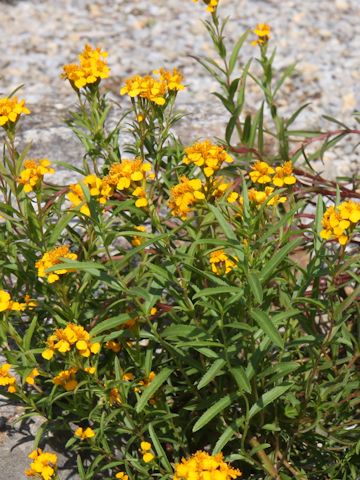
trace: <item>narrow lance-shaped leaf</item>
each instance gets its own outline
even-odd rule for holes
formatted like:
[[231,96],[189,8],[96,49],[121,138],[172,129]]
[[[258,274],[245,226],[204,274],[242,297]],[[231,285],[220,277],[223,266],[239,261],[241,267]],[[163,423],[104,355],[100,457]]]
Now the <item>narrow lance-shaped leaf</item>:
[[274,325],[271,319],[265,312],[258,310],[251,310],[251,316],[257,323],[261,329],[271,340],[274,344],[283,349],[284,348],[284,344],[283,340],[278,331]]
[[193,427],[193,432],[199,431],[206,425],[215,417],[232,404],[236,397],[236,394],[229,394],[219,400],[207,410],[203,413]]
[[278,386],[263,394],[255,404],[251,408],[249,412],[249,419],[256,415],[258,413],[264,408],[268,405],[272,403],[278,398],[282,395],[294,385],[291,383]]
[[139,413],[144,409],[150,399],[161,386],[169,377],[173,371],[172,369],[165,367],[161,372],[156,375],[154,379],[142,392],[139,400],[136,406],[136,412]]

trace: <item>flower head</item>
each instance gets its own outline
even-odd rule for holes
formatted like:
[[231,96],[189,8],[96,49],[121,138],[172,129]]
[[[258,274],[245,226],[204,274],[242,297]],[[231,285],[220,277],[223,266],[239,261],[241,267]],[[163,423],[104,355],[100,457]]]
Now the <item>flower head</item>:
[[75,260],[77,259],[77,255],[69,252],[69,247],[66,245],[62,245],[64,246],[57,247],[45,253],[35,264],[35,266],[38,270],[38,277],[45,277],[50,284],[60,279],[59,275],[63,275],[70,271],[70,269],[66,268],[61,269],[48,273],[45,271],[49,268],[61,263],[61,260],[64,258]]
[[292,161],[288,161],[283,164],[283,165],[276,167],[275,168],[275,174],[272,180],[272,182],[275,186],[279,187],[283,187],[285,185],[292,185],[296,183],[296,178],[293,174]]
[[5,127],[10,124],[15,124],[20,116],[20,115],[25,114],[31,114],[30,110],[25,106],[25,100],[20,100],[16,97],[7,98],[9,97],[0,98],[0,126]]
[[150,75],[140,76],[141,75],[136,75],[126,80],[125,85],[121,88],[120,93],[122,95],[127,95],[132,98],[138,98],[143,99],[160,106],[165,105],[169,96],[172,92],[176,93],[186,87],[182,84],[183,76],[175,67],[172,72],[171,72],[161,68],[152,72],[159,77],[155,78]]
[[10,294],[4,290],[0,290],[0,312],[5,311],[24,311],[26,308],[31,309],[35,306],[36,306],[36,302],[28,300],[28,296],[25,296],[25,302],[21,303],[17,301],[13,301]]
[[127,480],[128,480],[128,475],[123,472],[118,472],[115,476],[116,479]]
[[6,363],[1,366],[0,367],[0,386],[8,386],[7,391],[10,393],[15,393],[16,391],[16,379],[10,372],[11,367],[12,369],[12,365]]
[[205,196],[202,190],[203,186],[200,179],[190,179],[185,176],[180,178],[180,183],[171,188],[170,195],[170,199],[168,203],[173,215],[181,218],[184,220],[186,219],[188,214],[192,211],[192,206],[199,201],[204,200]]
[[257,24],[256,28],[252,31],[258,36],[257,40],[251,41],[252,45],[258,45],[262,46],[267,44],[270,38],[270,34],[271,28],[268,24],[262,23],[258,24]]
[[41,374],[37,368],[34,368],[25,379],[25,382],[30,385],[34,385],[35,383],[35,378]]
[[[93,174],[87,176],[83,179],[83,183],[88,187],[90,195],[95,198],[101,204],[105,204],[110,197],[113,193],[113,189],[107,182],[107,181],[100,178]],[[80,212],[87,216],[90,216],[90,210],[88,205],[85,201],[85,196],[81,184],[77,183],[78,184],[71,184],[69,187],[69,191],[67,197],[72,204],[72,208],[80,207]]]
[[152,447],[151,443],[144,441],[142,441],[140,445],[141,452],[143,459],[144,462],[147,463],[151,462],[155,457],[155,455],[150,451],[152,448]]
[[224,462],[222,452],[212,456],[206,452],[202,451],[198,451],[188,459],[182,458],[181,463],[175,464],[175,472],[173,480],[230,480],[235,479],[241,476],[241,471],[237,469],[233,469],[228,463]]
[[272,177],[271,177],[275,172],[273,168],[265,162],[261,161],[257,161],[252,167],[252,171],[249,174],[252,182],[255,183],[264,184],[269,183],[272,181]]
[[53,453],[45,452],[38,448],[29,454],[28,457],[34,461],[31,464],[29,469],[25,471],[26,476],[39,478],[37,479],[49,480],[54,477],[56,472],[57,460],[57,455]]
[[189,164],[193,164],[201,168],[206,177],[210,177],[220,169],[223,163],[232,163],[233,161],[232,157],[227,153],[224,147],[214,145],[208,140],[197,143],[192,146],[185,149],[186,155],[182,162],[188,165]]
[[[203,0],[203,4],[204,2],[207,6],[207,11],[211,13],[215,12],[216,9],[218,5],[219,1],[220,0]],[[193,3],[197,3],[199,1],[197,0],[192,0],[195,2]]]
[[111,406],[113,406],[120,405],[122,402],[121,397],[119,391],[116,387],[114,387],[110,390],[109,397],[109,402]]
[[62,75],[63,78],[69,80],[72,86],[77,90],[99,82],[101,79],[108,78],[110,70],[106,63],[107,52],[103,51],[98,47],[94,49],[90,45],[86,44],[83,51],[79,56],[79,64],[68,64],[63,67],[64,72]]
[[97,354],[100,350],[100,343],[96,342],[91,342],[90,334],[80,325],[68,323],[66,328],[56,329],[53,334],[48,337],[47,342],[47,348],[42,353],[43,358],[50,360],[57,351],[62,354],[66,354],[72,350],[78,353],[83,357],[87,358],[92,354]]
[[323,229],[320,233],[321,238],[328,240],[335,239],[342,245],[346,245],[348,242],[350,234],[356,225],[360,220],[360,203],[351,201],[342,202],[338,207],[332,206],[328,207],[323,216],[322,223]]
[[20,184],[24,185],[24,191],[27,193],[31,192],[33,189],[39,187],[42,181],[45,174],[54,174],[55,170],[50,167],[51,163],[48,159],[41,159],[37,160],[33,159],[29,159],[24,161],[24,170],[21,171],[18,180]]
[[[210,253],[210,262],[212,271],[217,275],[223,275],[228,273],[236,267],[236,263],[227,256],[224,250],[220,249]],[[238,260],[237,257],[232,257],[236,260]]]
[[76,374],[78,370],[77,368],[73,367],[69,368],[71,369],[61,371],[60,373],[53,378],[53,382],[55,385],[59,385],[63,386],[66,391],[72,391],[77,387],[78,383],[76,379]]
[[83,427],[79,427],[75,430],[74,435],[79,438],[81,439],[79,440],[86,440],[92,438],[96,435],[94,431],[89,427],[88,427],[85,429],[81,428]]

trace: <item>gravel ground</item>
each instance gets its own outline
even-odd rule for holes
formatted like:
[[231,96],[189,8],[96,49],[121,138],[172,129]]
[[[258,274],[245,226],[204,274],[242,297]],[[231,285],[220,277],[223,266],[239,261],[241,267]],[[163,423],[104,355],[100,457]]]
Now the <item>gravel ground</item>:
[[[5,95],[20,84],[24,84],[20,97],[26,99],[33,113],[23,121],[22,141],[33,141],[32,156],[45,156],[53,160],[77,162],[81,159],[81,150],[76,140],[69,137],[63,120],[75,99],[70,85],[59,77],[62,65],[76,60],[76,56],[86,42],[100,46],[109,52],[111,78],[105,83],[123,109],[127,106],[126,101],[118,96],[119,87],[127,76],[137,73],[145,74],[160,66],[168,68],[177,67],[185,74],[187,89],[179,94],[179,108],[188,110],[191,114],[183,120],[178,132],[184,142],[191,142],[194,138],[219,136],[223,134],[224,116],[223,108],[211,94],[216,87],[211,79],[205,76],[204,71],[189,55],[213,55],[210,43],[200,20],[208,18],[204,6],[188,0],[93,0],[31,0],[0,1],[0,94]],[[276,68],[282,69],[295,61],[297,68],[292,81],[287,83],[279,104],[285,114],[294,111],[299,105],[311,101],[311,105],[298,123],[299,128],[331,128],[321,115],[331,115],[353,126],[352,112],[360,109],[360,43],[360,0],[235,0],[220,0],[221,11],[230,17],[228,28],[228,40],[233,40],[245,29],[261,22],[270,23],[273,29],[272,43],[277,46]],[[22,478],[31,444],[22,444],[13,450],[14,444],[32,440],[29,432],[7,427],[0,435],[0,480],[18,480]],[[321,167],[329,178],[356,173],[359,169],[359,154],[355,151],[356,139],[348,139],[326,156],[325,163]],[[251,112],[258,102],[258,92],[254,85],[250,85],[247,109]],[[0,415],[12,420],[18,412],[13,407],[0,405]],[[243,61],[257,52],[248,44],[244,50]],[[73,175],[61,172],[61,179],[68,182]]]

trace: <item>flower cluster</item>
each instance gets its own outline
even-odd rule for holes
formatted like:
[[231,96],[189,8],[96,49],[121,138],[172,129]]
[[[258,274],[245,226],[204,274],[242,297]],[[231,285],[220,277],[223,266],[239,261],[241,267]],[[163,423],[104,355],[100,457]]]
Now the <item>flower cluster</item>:
[[70,64],[64,65],[62,77],[70,81],[71,85],[77,90],[96,83],[103,79],[108,77],[110,70],[106,63],[105,59],[109,54],[98,47],[94,49],[89,45],[87,44],[82,52],[79,56],[80,64]]
[[200,200],[204,200],[205,196],[202,190],[203,185],[200,179],[190,179],[183,175],[180,179],[180,183],[171,188],[170,195],[170,199],[168,203],[173,215],[179,217],[184,220],[186,219],[188,214],[192,211],[192,206]]
[[16,97],[7,98],[9,97],[0,98],[0,126],[6,127],[9,123],[15,124],[21,114],[31,114],[30,110],[25,106],[25,100],[20,100]]
[[[223,275],[228,273],[236,267],[236,263],[227,256],[224,250],[220,249],[210,253],[210,262],[212,271],[217,275]],[[232,257],[237,261],[237,257]]]
[[11,295],[7,292],[3,290],[0,290],[0,312],[7,311],[23,311],[27,308],[31,309],[35,307],[37,304],[36,302],[31,300],[29,295],[25,295],[25,301],[24,303],[20,303],[11,299]]
[[175,464],[175,474],[172,480],[228,480],[235,479],[241,476],[241,471],[233,468],[223,460],[223,454],[219,453],[213,456],[203,451],[198,451],[188,459],[182,458],[181,463]]
[[94,431],[94,430],[89,427],[88,427],[85,429],[81,428],[83,427],[79,427],[75,430],[74,435],[79,438],[80,438],[81,441],[86,440],[92,438],[96,435]]
[[257,24],[256,28],[252,31],[259,37],[255,40],[251,42],[254,46],[258,45],[262,46],[267,44],[270,38],[271,27],[267,24],[263,23],[265,24],[260,23],[262,24]]
[[[220,0],[203,0],[203,1],[207,6],[207,11],[212,12],[210,13],[215,12],[216,9],[218,5],[219,1]],[[198,3],[198,0],[192,0],[195,2],[193,3]]]
[[3,364],[0,368],[0,386],[8,386],[7,391],[10,393],[15,393],[16,391],[16,378],[10,373],[9,372],[12,367],[10,364],[6,363],[7,364]]
[[153,178],[153,174],[147,174],[151,168],[150,164],[142,162],[142,159],[136,158],[138,159],[124,159],[119,163],[113,163],[108,174],[108,175],[103,178],[103,183],[110,186],[110,188],[116,189],[120,191],[128,190],[130,194],[138,199],[135,202],[135,206],[140,208],[148,206],[148,201],[146,197],[145,184],[146,186],[146,178]]
[[141,450],[141,454],[144,462],[147,463],[151,462],[155,457],[153,453],[151,453],[152,446],[151,443],[144,441],[142,441],[140,445]]
[[77,255],[73,253],[69,252],[69,247],[66,245],[57,247],[45,253],[35,264],[35,266],[38,270],[38,277],[42,278],[46,276],[48,283],[53,283],[60,279],[59,275],[63,275],[70,271],[70,269],[60,269],[53,272],[47,273],[46,270],[60,263],[61,263],[61,259],[66,258],[72,260],[77,260]]
[[77,368],[73,367],[69,368],[71,369],[61,371],[60,373],[53,378],[53,384],[63,386],[66,391],[73,391],[76,387],[78,385],[78,381],[76,379],[76,374],[78,370]]
[[211,177],[216,171],[220,169],[223,163],[232,163],[233,161],[232,157],[227,153],[224,147],[214,145],[208,140],[197,143],[192,146],[185,149],[186,155],[182,162],[188,165],[189,164],[193,164],[201,168],[206,177]]
[[62,354],[69,352],[73,349],[82,356],[87,358],[92,354],[97,354],[100,350],[100,343],[96,342],[92,343],[90,339],[90,335],[82,326],[70,323],[64,328],[56,329],[54,333],[47,338],[47,348],[42,353],[43,358],[47,360],[52,359],[55,353],[58,352]]
[[128,475],[123,472],[118,472],[115,476],[116,479],[127,480],[128,480]]
[[[97,199],[100,204],[105,204],[106,202],[111,196],[113,192],[113,188],[105,181],[93,174],[87,176],[83,179],[83,183],[88,187],[91,196]],[[84,202],[85,198],[83,190],[80,183],[75,184],[71,184],[69,187],[69,194],[68,192],[67,197],[72,204],[72,208],[75,208],[81,205],[80,212],[87,216],[90,216],[90,210],[88,205]]]
[[142,76],[136,75],[126,80],[125,85],[121,88],[120,93],[122,95],[127,95],[132,98],[139,97],[161,106],[165,104],[170,93],[174,91],[176,93],[186,87],[182,84],[183,76],[175,67],[172,72],[161,68],[152,72],[159,77],[155,78],[150,75]]
[[44,452],[39,448],[29,454],[28,457],[34,461],[31,464],[29,469],[25,471],[26,476],[39,478],[45,480],[49,480],[54,477],[56,471],[57,459],[57,455],[53,453]]
[[[265,203],[270,206],[274,206],[280,203],[286,202],[287,198],[285,195],[275,194],[275,187],[281,187],[290,186],[296,183],[296,177],[293,175],[292,162],[288,161],[282,165],[274,168],[265,162],[263,161],[258,161],[252,166],[252,170],[249,174],[251,181],[254,183],[264,187],[263,190],[258,190],[254,188],[250,188],[248,192],[248,198],[250,203],[256,206],[259,206]],[[231,192],[226,199],[230,203],[235,203],[239,198],[240,207],[242,207],[244,203],[243,195],[239,197],[239,194],[235,192]],[[272,183],[274,186],[267,185]]]
[[356,225],[360,220],[360,203],[351,201],[345,201],[336,207],[332,206],[328,207],[324,214],[322,221],[323,230],[320,233],[321,238],[328,240],[335,239],[342,245],[346,245],[348,242],[350,234]]
[[39,186],[45,174],[54,174],[54,169],[50,168],[51,162],[47,159],[41,159],[37,160],[33,159],[29,159],[24,161],[24,170],[21,171],[18,180],[20,184],[24,185],[24,191],[27,193],[31,192],[35,188]]
[[34,368],[25,379],[25,382],[30,385],[34,385],[35,383],[35,378],[41,374],[37,368]]

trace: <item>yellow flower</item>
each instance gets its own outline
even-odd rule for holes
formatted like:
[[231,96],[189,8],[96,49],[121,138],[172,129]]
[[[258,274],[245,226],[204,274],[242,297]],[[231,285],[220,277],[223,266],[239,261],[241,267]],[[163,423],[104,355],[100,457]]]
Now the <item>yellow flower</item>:
[[21,100],[19,101],[17,97],[13,97],[9,98],[5,97],[0,99],[0,126],[6,127],[5,126],[10,123],[15,124],[21,114],[29,114],[31,113],[29,109],[25,107],[25,100]]
[[45,253],[40,260],[35,263],[35,266],[38,270],[38,278],[46,277],[48,282],[52,283],[56,281],[60,278],[59,275],[65,274],[72,269],[66,268],[53,271],[55,272],[47,273],[46,271],[47,269],[60,263],[63,258],[67,258],[73,260],[77,260],[77,255],[73,253],[69,253],[69,247],[66,245],[57,247]]
[[175,464],[175,472],[173,480],[230,480],[235,479],[241,476],[241,471],[233,468],[223,460],[223,454],[219,453],[213,456],[203,451],[198,451],[188,459],[182,458],[181,463]]
[[257,183],[262,184],[270,183],[273,179],[269,176],[274,174],[275,172],[273,168],[265,162],[261,161],[257,161],[252,167],[252,170],[249,175],[253,183]]
[[7,389],[9,393],[15,393],[16,391],[16,378],[10,373],[9,372],[12,367],[10,364],[6,363],[1,366],[0,367],[0,386],[5,386],[9,387]]
[[26,295],[25,298],[25,303],[21,303],[16,301],[13,301],[9,293],[3,290],[0,290],[0,312],[8,310],[9,311],[23,311],[27,308],[32,309],[33,306],[37,306],[35,302],[26,301]]
[[53,334],[48,337],[47,342],[47,348],[42,353],[43,358],[50,360],[56,351],[63,354],[71,351],[72,348],[82,356],[87,358],[92,354],[97,354],[100,350],[100,342],[91,343],[90,335],[82,326],[72,323],[68,323],[66,327],[61,329],[56,329]]
[[92,438],[96,435],[94,431],[89,427],[88,427],[85,429],[81,428],[83,427],[79,427],[75,430],[74,435],[78,437],[79,437],[81,441]]
[[[203,4],[204,2],[207,6],[207,11],[212,12],[210,13],[215,12],[216,9],[218,5],[219,0],[203,0]],[[197,4],[198,0],[193,0],[195,4],[196,2]]]
[[[106,181],[101,179],[95,175],[92,174],[87,176],[83,179],[83,183],[88,187],[90,195],[95,198],[101,204],[105,204],[110,197],[113,193],[113,189]],[[89,207],[85,201],[85,196],[81,186],[78,182],[77,184],[71,184],[69,187],[69,191],[67,197],[72,204],[72,208],[75,208],[81,205],[80,212],[87,216],[90,216],[90,211]]]
[[285,185],[291,185],[296,183],[296,177],[292,175],[293,170],[292,167],[292,163],[291,161],[287,161],[281,166],[276,167],[275,170],[275,174],[272,180],[272,182],[275,186],[279,187],[283,187]]
[[180,183],[171,188],[170,195],[170,199],[168,204],[174,216],[178,216],[184,220],[186,219],[188,214],[192,211],[192,206],[200,200],[206,199],[204,193],[201,191],[203,186],[200,179],[190,179],[185,176],[180,178]]
[[72,86],[77,90],[96,83],[100,82],[101,79],[108,78],[110,70],[105,60],[109,53],[103,51],[98,47],[93,49],[90,45],[86,44],[83,51],[79,56],[80,64],[68,64],[63,67],[64,72],[61,76],[65,79],[69,80]]
[[256,28],[252,31],[258,36],[257,40],[251,41],[252,45],[263,45],[267,44],[270,38],[270,34],[271,28],[268,24],[264,24],[260,23],[261,24],[257,24]]
[[53,383],[56,385],[60,385],[64,387],[66,391],[72,391],[77,387],[78,383],[75,377],[76,373],[77,373],[78,369],[74,367],[71,367],[70,369],[62,371],[56,376],[53,379]]
[[110,350],[111,350],[116,353],[120,352],[121,348],[121,347],[120,343],[116,341],[111,340],[106,342],[105,347],[106,348]]
[[[220,249],[210,253],[210,260],[211,268],[214,273],[218,275],[223,275],[228,273],[236,267],[236,263],[229,258],[225,253],[224,250]],[[237,257],[232,257],[237,261]]]
[[111,406],[118,405],[120,405],[122,402],[120,394],[117,388],[115,387],[110,390],[109,398],[109,402]]
[[[159,76],[159,80],[149,75],[144,76],[136,75],[126,80],[124,85],[120,91],[121,96],[126,94],[132,98],[138,97],[147,100],[160,106],[162,106],[166,104],[169,93],[179,91],[185,88],[182,83],[183,77],[181,73],[175,68],[171,71],[167,71],[162,68],[153,72],[154,74]],[[143,121],[143,115],[141,119],[137,121]]]
[[[265,203],[270,206],[278,205],[276,204],[280,203],[284,203],[287,199],[285,196],[275,195],[269,200],[267,199],[275,192],[273,187],[266,186],[264,191],[258,191],[254,189],[249,189],[248,193],[248,197],[250,202],[259,206]],[[243,196],[240,199],[240,204],[243,205]]]
[[153,448],[152,447],[151,443],[144,441],[142,441],[140,445],[141,451],[142,457],[143,455],[143,460],[145,463],[149,463],[150,462],[155,458],[154,454],[149,451]]
[[192,146],[185,149],[185,157],[182,162],[188,165],[189,164],[194,164],[202,169],[206,177],[210,177],[219,170],[224,162],[228,163],[232,163],[233,161],[232,157],[227,153],[224,147],[214,145],[208,140],[197,143]]
[[45,174],[54,174],[55,170],[52,168],[50,168],[51,162],[47,159],[41,159],[37,160],[33,159],[29,159],[24,161],[24,165],[25,169],[20,172],[20,176],[18,180],[20,184],[24,185],[24,191],[27,193],[31,192],[34,188],[38,188],[42,181]]
[[[145,241],[145,237],[136,236],[135,235],[131,241],[131,243],[134,247],[139,246]],[[135,226],[134,228],[140,232],[145,232],[146,230],[145,226]]]
[[0,312],[8,310],[11,303],[11,297],[9,293],[3,290],[0,290]]
[[103,180],[109,187],[122,191],[127,191],[137,198],[134,205],[140,208],[147,206],[148,202],[146,198],[145,185],[146,187],[146,179],[152,175],[148,173],[151,168],[150,164],[144,162],[139,158],[135,159],[124,159],[119,163],[112,164],[112,165],[108,174]]
[[124,373],[122,377],[123,380],[129,382],[129,381],[133,381],[135,378],[134,374],[130,372],[126,372],[128,373]]
[[30,385],[34,385],[35,383],[35,378],[40,375],[39,370],[36,368],[35,367],[27,377],[26,376],[25,382],[29,384]]
[[341,245],[345,245],[348,243],[349,237],[354,227],[360,220],[360,203],[349,201],[343,202],[337,207],[332,206],[328,207],[324,214],[322,221],[323,230],[320,233],[321,238],[327,240],[336,239]]
[[57,461],[57,455],[53,453],[46,453],[38,448],[29,454],[28,457],[34,461],[30,464],[30,468],[25,471],[26,476],[39,478],[45,480],[49,480],[54,477],[56,473]]
[[118,472],[115,476],[116,479],[127,480],[128,480],[128,475],[123,472]]
[[340,216],[342,220],[348,220],[352,223],[355,224],[359,222],[360,220],[360,203],[352,201],[346,201],[341,203],[338,207],[338,209]]

